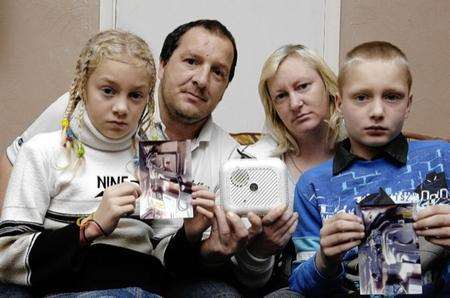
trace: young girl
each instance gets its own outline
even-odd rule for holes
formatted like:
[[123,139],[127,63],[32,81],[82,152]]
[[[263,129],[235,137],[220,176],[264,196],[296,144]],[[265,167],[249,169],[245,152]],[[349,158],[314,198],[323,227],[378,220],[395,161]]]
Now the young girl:
[[146,42],[134,34],[117,30],[109,30],[100,33],[91,38],[80,54],[76,69],[76,75],[70,91],[70,99],[62,124],[62,130],[38,135],[24,145],[17,159],[8,187],[0,223],[0,280],[15,284],[33,286],[33,290],[40,294],[71,292],[130,287],[139,287],[153,293],[160,293],[165,274],[162,264],[153,254],[162,249],[152,242],[154,231],[151,226],[141,221],[122,217],[134,211],[136,201],[141,191],[136,182],[134,160],[136,152],[134,144],[138,131],[150,127],[154,104],[153,93],[156,77],[154,60]]
[[[411,91],[412,79],[408,61],[402,51],[388,42],[375,41],[359,45],[348,53],[339,74],[338,85],[337,108],[342,113],[349,138],[338,144],[334,158],[305,173],[297,184],[295,194],[296,209],[301,215],[294,237],[298,239],[299,252],[303,257],[290,278],[291,288],[307,296],[321,296],[336,294],[343,296],[355,292],[359,295],[359,288],[365,293],[381,293],[389,295],[416,293],[420,290],[426,298],[437,294],[448,297],[448,289],[442,288],[448,284],[448,259],[443,251],[450,246],[450,223],[447,219],[450,213],[449,205],[438,205],[438,200],[430,199],[437,196],[443,201],[448,201],[448,186],[450,182],[450,145],[442,141],[407,141],[400,131],[411,107],[412,95]],[[402,260],[404,266],[384,265],[381,279],[376,267],[371,270],[370,278],[382,280],[382,285],[378,284],[372,288],[365,288],[359,282],[358,268],[357,247],[370,232],[365,229],[362,219],[354,214],[357,202],[366,197],[387,196],[395,203],[416,203],[419,211],[415,217],[414,227],[419,236],[426,236],[427,241],[420,243],[422,280],[408,265],[413,263],[406,250],[395,253],[397,260]],[[390,245],[377,248],[384,257],[398,248],[393,240]],[[430,198],[425,197],[421,189],[431,192]],[[389,243],[387,232],[382,241]],[[447,198],[442,197],[441,193],[447,193]],[[400,237],[396,241],[402,245]]]

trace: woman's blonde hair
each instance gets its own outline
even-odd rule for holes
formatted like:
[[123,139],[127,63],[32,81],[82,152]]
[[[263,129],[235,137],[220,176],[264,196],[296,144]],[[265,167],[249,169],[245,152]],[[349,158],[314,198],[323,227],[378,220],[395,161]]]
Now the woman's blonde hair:
[[156,79],[156,70],[153,56],[147,44],[143,39],[132,33],[120,30],[112,29],[98,33],[90,39],[82,50],[77,62],[76,67],[75,76],[70,89],[70,98],[62,122],[62,143],[69,155],[74,150],[78,161],[84,158],[84,148],[81,141],[75,138],[69,133],[70,127],[69,122],[77,104],[81,101],[85,102],[87,98],[87,82],[90,76],[101,63],[105,59],[109,59],[129,63],[129,57],[134,58],[139,64],[135,66],[144,66],[149,77],[149,83],[150,91],[145,113],[141,119],[139,125],[139,130],[145,131],[152,126],[154,109],[154,100],[153,96]]
[[403,68],[404,76],[409,90],[411,90],[412,84],[412,77],[408,61],[406,55],[397,46],[385,41],[372,41],[370,42],[363,43],[355,47],[347,53],[343,64],[341,67],[338,78],[338,84],[339,90],[342,95],[342,88],[346,82],[349,70],[354,64],[364,61],[372,61],[376,60],[388,62],[395,62]]
[[266,125],[268,125],[269,132],[276,140],[278,144],[276,151],[281,154],[288,151],[292,151],[299,155],[300,149],[295,139],[284,124],[277,112],[271,98],[267,83],[269,79],[273,78],[283,61],[290,56],[297,55],[318,73],[323,82],[329,98],[329,110],[330,116],[327,120],[329,127],[327,134],[328,144],[331,150],[337,141],[342,138],[340,123],[341,118],[335,107],[335,99],[337,92],[336,76],[333,72],[321,57],[313,51],[305,46],[299,44],[295,45],[286,45],[281,47],[272,53],[263,65],[259,82],[259,92],[261,100],[265,110],[266,120]]

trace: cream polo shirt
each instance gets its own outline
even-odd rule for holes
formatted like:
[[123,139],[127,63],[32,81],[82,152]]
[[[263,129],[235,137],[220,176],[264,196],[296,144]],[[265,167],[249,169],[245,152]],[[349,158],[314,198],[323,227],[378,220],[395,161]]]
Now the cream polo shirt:
[[24,143],[30,140],[34,136],[40,133],[50,132],[59,130],[61,127],[61,122],[70,97],[69,93],[67,92],[60,97],[49,106],[30,126],[7,147],[7,156],[11,163],[14,164],[21,146]]
[[[230,135],[216,124],[213,121],[211,116],[209,118],[201,130],[199,136],[191,141],[192,167],[192,175],[195,184],[204,185],[212,192],[217,192],[219,188],[219,169],[222,164],[231,158],[239,144]],[[159,117],[156,117],[156,121],[160,126],[160,130],[165,133],[166,128],[162,121],[160,121]],[[164,133],[164,136],[167,140],[167,136]]]

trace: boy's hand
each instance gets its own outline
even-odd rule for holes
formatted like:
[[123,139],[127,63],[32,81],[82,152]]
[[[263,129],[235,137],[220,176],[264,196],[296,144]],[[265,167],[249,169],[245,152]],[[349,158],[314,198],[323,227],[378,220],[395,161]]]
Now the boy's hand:
[[[104,190],[102,201],[94,214],[94,218],[101,226],[106,234],[108,235],[114,231],[117,226],[119,219],[127,214],[134,212],[136,199],[141,195],[141,188],[135,183],[126,182],[109,187]],[[90,237],[86,235],[88,239]]]
[[425,238],[429,241],[435,244],[448,248],[450,248],[450,206],[446,205],[436,205],[427,207],[418,213],[416,217],[416,221],[413,225],[416,231],[417,235],[426,237]]
[[201,240],[203,232],[211,225],[211,221],[214,216],[215,194],[207,190],[206,187],[200,186],[192,186],[192,203],[194,210],[194,218],[189,218],[184,220],[184,227],[187,239],[193,243],[197,241]]
[[341,212],[325,220],[322,228],[320,231],[320,250],[316,255],[316,264],[320,272],[322,272],[329,276],[334,276],[335,273],[338,272],[342,254],[348,250],[360,244],[362,239],[364,238],[364,227],[362,223],[362,219],[355,215],[343,212]]
[[208,263],[215,264],[225,262],[228,258],[239,250],[246,246],[249,240],[253,239],[254,236],[261,232],[261,219],[255,214],[250,212],[247,216],[251,224],[251,227],[247,229],[239,216],[231,212],[225,213],[221,206],[215,206],[214,210],[215,216],[212,220],[212,227],[210,237],[203,242],[201,248],[201,254],[207,264]]
[[273,209],[262,218],[262,233],[256,235],[253,241],[249,245],[248,250],[255,256],[261,258],[267,258],[277,253],[284,247],[291,237],[292,233],[295,231],[297,224],[298,214],[288,209],[286,205],[283,204]]

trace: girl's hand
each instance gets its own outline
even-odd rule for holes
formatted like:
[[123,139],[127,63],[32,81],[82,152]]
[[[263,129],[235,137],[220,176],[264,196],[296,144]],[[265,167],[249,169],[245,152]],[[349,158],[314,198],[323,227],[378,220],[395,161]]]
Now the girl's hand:
[[320,231],[320,250],[316,255],[316,264],[320,272],[322,272],[329,276],[333,276],[338,272],[342,254],[361,243],[361,241],[364,237],[364,226],[362,223],[362,219],[355,215],[343,212],[341,212],[325,220],[322,228]]
[[442,246],[446,248],[450,248],[450,205],[435,205],[434,206],[430,206],[419,212],[416,217],[416,221],[413,226],[416,231],[417,235],[426,237],[425,239],[435,244]]
[[211,225],[211,221],[214,216],[215,194],[209,191],[203,186],[192,186],[192,203],[194,210],[194,218],[184,219],[184,227],[187,239],[193,243],[197,241],[201,240],[203,232]]
[[[141,195],[141,189],[136,183],[125,182],[120,184],[109,187],[104,191],[102,200],[98,208],[94,213],[93,218],[103,229],[106,234],[107,235],[111,234],[116,228],[120,218],[127,214],[134,212],[136,199]],[[89,239],[89,234],[85,236]]]

